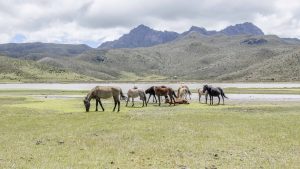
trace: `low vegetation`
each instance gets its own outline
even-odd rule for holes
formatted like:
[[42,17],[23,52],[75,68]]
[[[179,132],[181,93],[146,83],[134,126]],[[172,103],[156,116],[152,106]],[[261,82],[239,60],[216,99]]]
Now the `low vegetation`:
[[[23,93],[25,96],[0,96],[0,168],[298,168],[300,159],[300,123],[299,104],[292,102],[261,102],[238,102],[226,101],[227,105],[211,106],[194,102],[189,105],[170,106],[166,103],[159,107],[155,104],[150,104],[145,108],[140,108],[142,102],[137,102],[135,108],[125,106],[123,101],[119,113],[111,112],[113,106],[111,99],[104,101],[105,112],[94,112],[95,104],[92,104],[91,112],[86,113],[81,99],[66,99],[34,98]],[[52,93],[51,91],[47,91],[44,93]]]
[[60,68],[46,64],[40,64],[33,61],[27,60],[22,60],[1,56],[0,57],[0,82],[61,82],[84,81],[96,81],[100,79],[98,79],[84,75],[81,75],[67,70],[63,68]]
[[[23,59],[31,60],[30,64],[23,65],[21,70],[18,69],[14,70],[4,65],[11,65],[7,59],[1,61],[0,70],[1,68],[0,81],[74,81],[96,81],[100,80],[119,81],[155,81],[162,80],[166,81],[175,80],[181,81],[194,80],[223,82],[225,81],[230,82],[234,81],[249,82],[265,81],[274,82],[285,82],[300,81],[300,57],[299,42],[296,43],[291,40],[282,39],[276,36],[265,35],[257,36],[250,36],[246,35],[232,36],[219,35],[211,36],[205,36],[192,32],[186,35],[168,43],[163,44],[150,47],[128,49],[124,48],[120,49],[112,49],[104,50],[88,48],[84,46],[79,47],[75,45],[71,45],[63,46],[51,44],[44,44],[43,48],[34,48],[27,51],[22,50],[16,53],[12,50],[0,49],[0,53],[6,56],[19,58],[21,62],[29,63]],[[264,43],[252,43],[252,39],[263,39]],[[44,67],[39,72],[37,67]],[[243,43],[250,40],[251,43]],[[57,53],[52,51],[57,49]],[[20,48],[23,49],[21,44]]]

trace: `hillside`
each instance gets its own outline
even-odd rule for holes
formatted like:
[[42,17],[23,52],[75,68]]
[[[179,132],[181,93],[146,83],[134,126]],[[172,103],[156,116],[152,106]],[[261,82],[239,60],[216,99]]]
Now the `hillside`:
[[16,58],[28,59],[33,60],[37,60],[46,57],[70,57],[75,56],[84,52],[91,49],[91,48],[86,45],[65,44],[43,43],[38,42],[34,43],[16,43],[0,44],[0,55],[13,57]]
[[[299,60],[300,56],[299,45],[287,41],[276,36],[252,36],[246,35],[230,37],[224,35],[208,36],[202,36],[195,33],[191,33],[186,36],[169,43],[147,48],[125,49],[119,49],[109,50],[100,55],[105,59],[98,65],[104,65],[108,67],[114,67],[114,70],[132,72],[140,76],[144,76],[147,74],[156,74],[164,76],[169,80],[175,77],[181,80],[188,80],[192,79],[197,80],[224,81],[300,81],[300,64]],[[79,59],[83,59],[91,56],[84,52]],[[101,50],[96,52],[101,53]]]
[[80,81],[87,81],[94,80],[92,81],[98,80],[98,79],[75,73],[68,71],[64,69],[44,64],[40,64],[33,61],[23,60],[16,59],[3,56],[0,56],[0,82],[6,82],[10,81],[17,82],[26,82],[26,81],[30,82],[34,81],[35,82],[57,82]]

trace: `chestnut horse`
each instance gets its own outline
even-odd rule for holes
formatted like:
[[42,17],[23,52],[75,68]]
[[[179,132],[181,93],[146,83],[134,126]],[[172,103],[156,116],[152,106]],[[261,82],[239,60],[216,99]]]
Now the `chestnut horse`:
[[171,104],[172,103],[174,103],[174,107],[175,105],[175,100],[174,96],[177,97],[173,89],[169,87],[165,87],[158,86],[154,87],[155,95],[158,96],[159,105],[160,107],[161,103],[160,96],[165,96],[165,97],[169,96]]
[[[157,100],[155,94],[155,89],[154,91],[155,86],[152,86],[146,90],[145,91],[146,94],[150,94],[149,95],[147,102],[147,105],[149,101],[151,96],[153,96],[153,103],[155,98],[155,103],[157,103]],[[166,86],[165,86],[161,86],[159,87],[166,88]],[[166,98],[168,97],[166,96],[165,96]]]

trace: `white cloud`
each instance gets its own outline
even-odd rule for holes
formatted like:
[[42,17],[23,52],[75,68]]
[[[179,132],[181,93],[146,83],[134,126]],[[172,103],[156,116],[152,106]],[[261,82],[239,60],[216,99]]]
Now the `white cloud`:
[[150,1],[146,0],[71,0],[12,0],[8,1],[4,0],[0,0],[0,43],[6,43],[12,41],[16,35],[22,35],[26,37],[25,42],[39,41],[44,42],[71,43],[84,43],[92,41],[95,44],[99,44],[103,41],[110,40],[117,38],[139,24],[144,24],[159,30],[168,30],[182,32],[188,29],[192,25],[219,30],[229,25],[249,21],[259,26],[266,34],[275,34],[286,37],[300,37],[300,1],[296,0],[267,0],[263,1],[259,0],[191,0],[187,1],[181,0],[154,0]]

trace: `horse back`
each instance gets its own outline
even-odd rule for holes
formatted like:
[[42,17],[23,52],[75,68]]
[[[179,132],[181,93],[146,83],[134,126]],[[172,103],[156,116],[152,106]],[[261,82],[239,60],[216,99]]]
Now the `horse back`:
[[119,95],[120,91],[120,88],[107,86],[97,86],[93,92],[93,94],[99,98],[101,98],[106,99],[116,95]]
[[140,94],[139,93],[139,89],[129,89],[127,94],[129,98],[130,97],[135,98],[139,96]]
[[169,88],[161,87],[155,87],[154,90],[155,90],[155,94],[159,96],[165,96],[169,94]]

